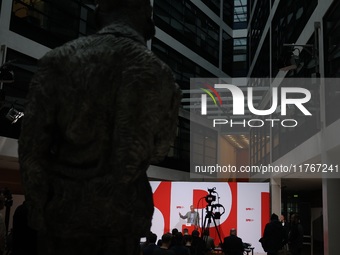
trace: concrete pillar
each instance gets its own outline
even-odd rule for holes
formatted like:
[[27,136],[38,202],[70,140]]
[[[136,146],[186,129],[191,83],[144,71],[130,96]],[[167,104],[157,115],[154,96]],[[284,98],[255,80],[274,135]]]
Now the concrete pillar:
[[339,197],[340,193],[340,179],[323,179],[323,186],[322,190],[323,196],[323,217],[324,239],[324,255],[330,255],[339,254],[339,239],[340,219],[339,215],[340,209]]
[[279,178],[271,178],[270,183],[271,202],[271,213],[276,213],[279,217],[281,213],[281,179]]

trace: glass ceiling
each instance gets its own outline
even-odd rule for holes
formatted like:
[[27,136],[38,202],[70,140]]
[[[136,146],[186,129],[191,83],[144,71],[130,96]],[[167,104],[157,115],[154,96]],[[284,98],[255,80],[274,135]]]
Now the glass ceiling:
[[247,0],[234,0],[234,22],[246,22],[247,20]]

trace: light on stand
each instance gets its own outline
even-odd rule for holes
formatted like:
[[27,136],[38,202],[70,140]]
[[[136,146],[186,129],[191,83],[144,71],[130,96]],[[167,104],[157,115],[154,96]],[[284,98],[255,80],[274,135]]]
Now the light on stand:
[[[297,73],[304,67],[308,69],[315,68],[316,65],[318,65],[318,59],[316,55],[315,54],[314,46],[312,45],[302,45],[288,44],[284,44],[283,46],[292,48],[289,52],[289,55],[284,56],[281,62],[281,66],[279,70],[284,71],[296,70],[296,74]],[[312,56],[312,58],[307,65],[300,59],[300,49],[297,47],[301,47]],[[298,55],[294,54],[295,51],[298,51]],[[313,50],[308,49],[313,47]]]

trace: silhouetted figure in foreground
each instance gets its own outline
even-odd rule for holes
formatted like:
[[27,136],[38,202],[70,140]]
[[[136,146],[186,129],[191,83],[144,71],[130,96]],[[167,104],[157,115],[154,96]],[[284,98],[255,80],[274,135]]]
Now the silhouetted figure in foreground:
[[263,237],[260,240],[262,244],[262,246],[265,252],[269,255],[277,255],[279,250],[281,250],[283,246],[286,241],[285,231],[277,215],[276,214],[272,214],[270,220],[270,222],[266,224],[264,231]]
[[157,235],[155,233],[151,233],[149,234],[148,234],[146,243],[147,243],[143,248],[142,250],[142,254],[145,255],[152,255],[154,250],[157,246],[156,243],[157,239]]
[[230,234],[229,236],[224,238],[224,243],[223,241],[222,248],[223,250],[225,255],[243,255],[244,247],[243,242],[241,238],[237,236],[237,232],[235,228],[233,228],[230,230]]
[[14,213],[13,218],[13,227],[12,231],[13,235],[12,244],[12,255],[37,255],[37,232],[28,225],[27,219],[28,213],[25,201],[22,204],[17,207]]
[[290,229],[290,224],[286,221],[285,216],[281,214],[279,218],[279,219],[284,230],[285,237],[285,241],[282,249],[287,253],[288,249],[288,236]]
[[193,230],[192,233],[192,240],[190,248],[190,255],[201,255],[205,254],[206,250],[206,245],[202,238],[201,238],[199,233],[198,230]]
[[140,238],[150,232],[153,209],[152,191],[146,173],[149,166],[162,160],[167,154],[176,134],[180,91],[168,66],[159,60],[146,46],[146,41],[153,37],[155,29],[152,19],[152,9],[149,0],[98,0],[96,11],[96,18],[100,31],[93,35],[77,39],[49,52],[39,61],[38,68],[31,83],[19,143],[19,159],[28,211],[29,224],[38,231],[38,243],[40,255],[96,255],[117,254],[132,255],[140,253]]
[[165,233],[162,237],[162,242],[160,246],[155,248],[152,254],[155,255],[176,255],[174,251],[170,249],[169,248],[171,244],[172,240],[172,234],[170,233]]
[[293,214],[291,217],[291,226],[289,234],[288,242],[289,250],[292,255],[300,255],[302,250],[303,244],[303,228],[300,222],[300,219],[298,214]]
[[174,251],[176,255],[190,255],[190,249],[187,247],[185,247],[183,236],[184,235],[180,232],[179,232],[174,235],[176,236],[173,236],[172,243],[170,249]]
[[[0,213],[0,255],[1,255],[5,252],[6,246],[6,237],[7,233],[4,219],[1,213],[1,211]],[[0,211],[5,207],[5,197],[0,192]]]
[[207,228],[206,228],[203,233],[203,237],[202,238],[206,245],[207,252],[208,251],[210,251],[214,249],[215,247],[214,240],[210,235],[209,229]]

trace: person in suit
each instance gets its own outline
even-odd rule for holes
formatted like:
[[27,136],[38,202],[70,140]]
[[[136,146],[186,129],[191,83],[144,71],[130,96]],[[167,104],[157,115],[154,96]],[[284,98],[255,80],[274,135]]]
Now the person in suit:
[[223,241],[222,248],[223,250],[225,255],[243,255],[244,247],[243,242],[241,238],[237,236],[237,232],[235,228],[233,228],[230,230],[230,234],[229,236],[224,238],[224,243]]
[[193,205],[190,206],[190,211],[189,211],[184,215],[182,215],[179,211],[179,214],[180,218],[185,219],[187,219],[187,223],[189,223],[193,225],[197,228],[199,227],[199,214],[195,209]]

